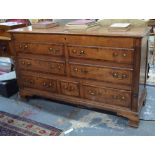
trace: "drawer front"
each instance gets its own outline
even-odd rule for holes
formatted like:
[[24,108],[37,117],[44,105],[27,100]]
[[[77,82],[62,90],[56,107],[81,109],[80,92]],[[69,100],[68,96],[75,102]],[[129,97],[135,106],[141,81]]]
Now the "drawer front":
[[57,92],[57,85],[56,80],[47,79],[43,78],[38,78],[37,80],[38,84],[38,88],[42,90],[53,92]]
[[51,56],[49,55],[54,56],[63,56],[64,54],[64,46],[61,44],[56,44],[40,43],[28,43],[20,42],[16,42],[15,44],[15,48],[17,52],[27,53],[34,54],[47,55]]
[[52,73],[61,75],[65,75],[65,63],[63,62],[55,62],[40,60],[34,59],[30,59],[24,58],[26,59],[19,58],[18,61],[18,66],[20,69],[29,70],[39,71],[41,72]]
[[60,81],[61,93],[65,95],[78,97],[80,95],[79,91],[80,91],[79,87],[79,83],[77,82],[72,82],[64,81]]
[[76,46],[68,46],[68,48],[69,56],[75,58],[79,58],[88,59],[97,60],[110,61],[114,62],[123,63],[132,64],[133,60],[133,51],[135,50],[131,49],[116,48],[92,47]]
[[84,85],[84,98],[100,102],[101,103],[106,103],[108,104],[121,106],[126,107],[130,107],[131,105],[131,93],[130,91],[120,90],[108,88],[104,87],[106,88],[95,87],[95,86]]
[[36,78],[32,76],[20,75],[19,81],[20,85],[21,86],[25,88],[37,88],[37,83]]
[[119,84],[127,84],[127,85],[131,84],[132,80],[132,71],[128,70],[112,68],[102,67],[94,66],[84,65],[74,64],[70,64],[70,73],[72,77],[75,77],[87,79],[97,80],[101,81],[114,83]]
[[20,78],[21,82],[20,80],[20,85],[26,88],[32,88],[46,91],[53,92],[57,92],[57,87],[56,80],[52,79],[48,79],[39,77],[29,76],[25,75],[26,73],[23,75],[21,75],[21,80]]

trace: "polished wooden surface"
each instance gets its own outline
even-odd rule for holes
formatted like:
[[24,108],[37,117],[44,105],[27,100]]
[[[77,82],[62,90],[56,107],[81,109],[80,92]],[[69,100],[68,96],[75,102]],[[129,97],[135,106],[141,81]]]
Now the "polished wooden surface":
[[145,27],[133,27],[131,30],[123,32],[116,31],[118,32],[110,31],[109,32],[108,28],[100,26],[95,26],[91,28],[89,28],[85,30],[67,30],[65,26],[61,25],[63,26],[58,26],[53,28],[45,29],[36,29],[32,28],[32,26],[27,27],[18,29],[12,30],[9,32],[24,33],[36,33],[53,34],[72,34],[87,35],[91,35],[108,36],[115,36],[132,37],[142,37],[146,35],[150,29]]
[[69,57],[73,58],[86,59],[90,59],[99,60],[115,62],[122,63],[120,62],[125,63],[132,64],[133,59],[134,51],[133,49],[121,48],[102,47],[97,46],[91,47],[93,46],[68,46]]
[[145,87],[147,75],[147,35],[149,31],[145,28],[134,29],[129,32],[109,32],[106,30],[97,30],[77,33],[67,32],[63,27],[59,27],[51,29],[32,30],[32,27],[20,29],[11,31],[12,37],[13,38],[12,45],[13,53],[15,57],[17,75],[21,97],[24,97],[36,95],[80,105],[96,108],[112,111],[129,119],[129,125],[137,127],[139,123],[139,114],[144,101],[145,101],[146,91]]

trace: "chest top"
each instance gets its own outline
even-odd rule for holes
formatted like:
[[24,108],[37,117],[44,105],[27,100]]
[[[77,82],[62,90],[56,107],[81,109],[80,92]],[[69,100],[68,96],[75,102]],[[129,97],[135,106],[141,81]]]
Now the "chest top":
[[124,32],[120,31],[109,31],[108,28],[100,26],[96,26],[88,28],[84,30],[70,30],[66,29],[66,27],[62,25],[63,26],[58,26],[53,28],[41,29],[35,29],[30,26],[22,28],[14,29],[15,30],[11,30],[8,32],[15,33],[24,33],[41,34],[57,34],[74,35],[86,35],[91,36],[106,36],[129,37],[141,38],[149,34],[150,28],[146,27],[134,27],[129,30]]

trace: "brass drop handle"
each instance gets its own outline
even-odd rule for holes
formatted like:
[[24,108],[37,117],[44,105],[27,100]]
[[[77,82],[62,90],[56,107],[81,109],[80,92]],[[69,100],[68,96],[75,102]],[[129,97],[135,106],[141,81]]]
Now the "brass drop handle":
[[20,62],[23,64],[21,65],[25,65],[25,61]]
[[55,49],[51,47],[49,49],[50,53],[51,51],[54,55],[55,54],[60,51],[58,50],[60,49]]
[[53,87],[54,84],[50,82],[48,85],[45,81],[43,84],[43,86],[47,88],[52,87]]
[[[114,52],[113,55],[113,57],[117,57],[119,54],[116,52]],[[125,53],[122,54],[123,57],[127,57],[127,54]]]
[[64,90],[65,89],[68,91],[73,91],[75,89],[73,88],[75,87],[71,86],[67,85],[69,86],[64,86]]
[[126,99],[125,96],[118,95],[120,96],[116,95],[113,95],[112,98],[118,100],[125,100]]
[[121,100],[125,100],[125,96],[121,96]]
[[128,55],[125,53],[123,53],[122,56],[125,57]]
[[88,91],[89,94],[94,96],[95,94],[96,93],[91,90]]
[[116,72],[115,72],[111,75],[115,78],[120,79],[124,79],[128,78],[128,75],[126,74],[120,74]]
[[51,47],[50,46],[49,51],[53,51],[53,48]]
[[61,70],[62,66],[60,65],[58,65],[58,69]]
[[22,48],[22,44],[20,44],[19,46],[20,50]]
[[45,81],[43,84],[44,87],[48,88],[49,87],[47,83]]
[[78,68],[73,68],[74,73],[75,72],[78,72]]
[[77,52],[74,48],[72,51],[73,54],[77,53]]
[[119,74],[117,73],[113,73],[113,77],[116,78],[118,78]]
[[49,83],[49,87],[53,87],[55,85],[53,83]]
[[43,85],[44,86],[48,85],[44,82]]
[[31,62],[27,62],[27,66],[30,66],[31,64]]
[[128,77],[127,74],[122,74],[122,79],[124,79]]
[[117,57],[118,55],[117,51],[116,53],[115,51],[113,54],[113,57]]
[[80,54],[83,55],[85,54],[85,51],[81,50],[83,51],[80,51]]
[[23,66],[24,65],[27,64],[28,66],[31,65],[31,62],[24,63],[26,62],[24,61],[21,62]]
[[27,49],[28,47],[28,45],[24,45],[24,49]]

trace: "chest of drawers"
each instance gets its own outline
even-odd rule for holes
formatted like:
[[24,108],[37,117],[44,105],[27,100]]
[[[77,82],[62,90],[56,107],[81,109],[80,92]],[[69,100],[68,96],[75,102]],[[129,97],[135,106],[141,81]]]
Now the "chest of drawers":
[[36,95],[67,102],[74,104],[106,110],[114,112],[119,115],[129,119],[129,125],[132,126],[137,127],[139,123],[139,114],[146,96],[146,87],[145,87],[147,75],[147,35],[149,30],[142,28],[127,32],[109,32],[105,29],[101,34],[100,30],[83,32],[78,33],[74,32],[69,32],[64,29],[64,27],[42,30],[34,30],[30,27],[19,29],[11,32],[13,40],[12,41],[12,47],[16,63],[16,69],[19,87],[19,92],[22,97],[26,97]]

